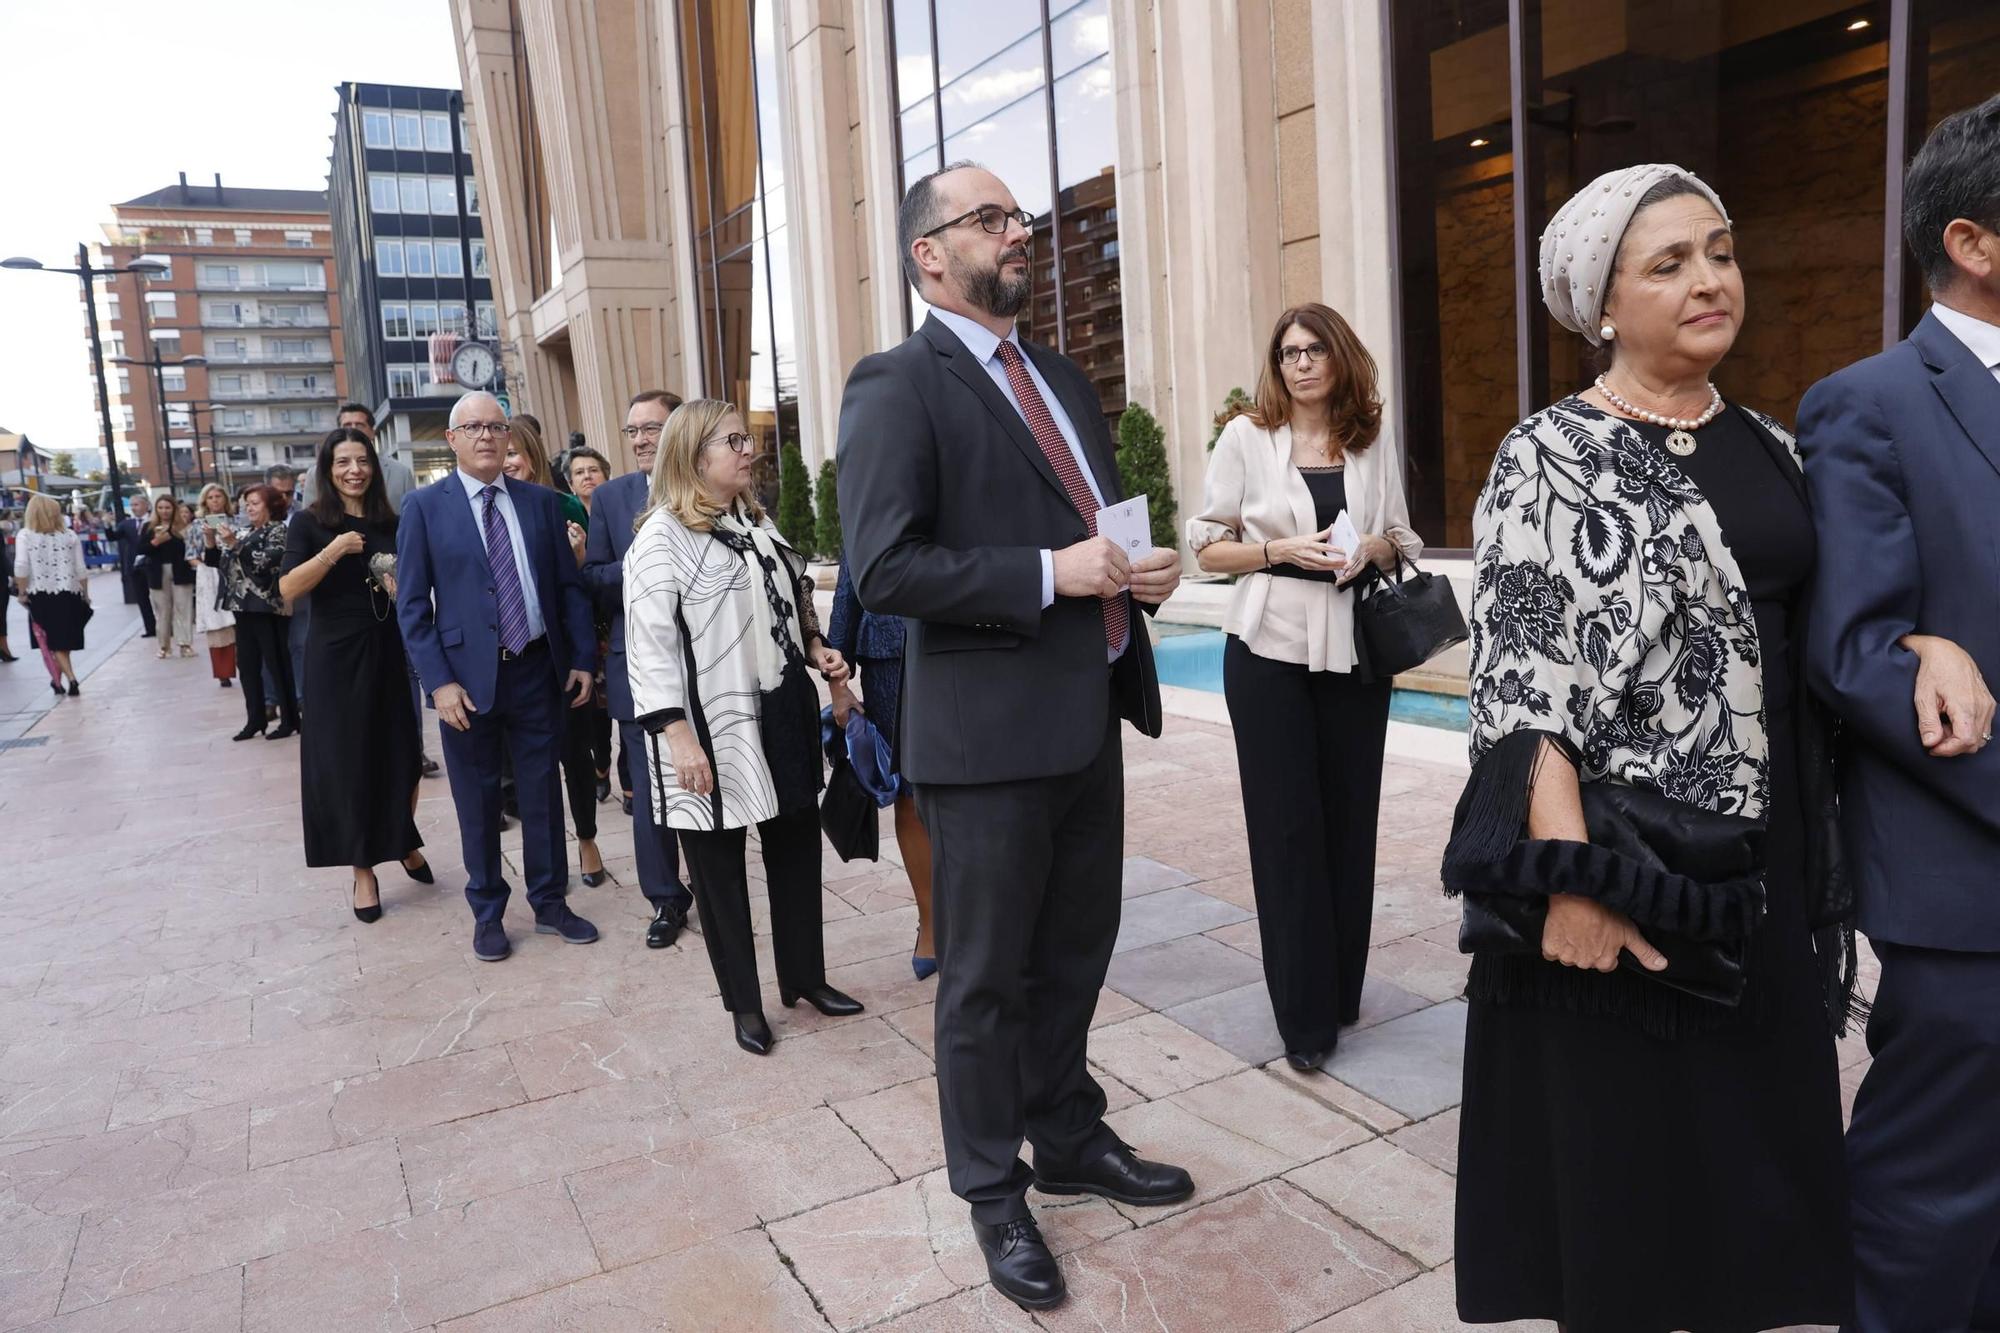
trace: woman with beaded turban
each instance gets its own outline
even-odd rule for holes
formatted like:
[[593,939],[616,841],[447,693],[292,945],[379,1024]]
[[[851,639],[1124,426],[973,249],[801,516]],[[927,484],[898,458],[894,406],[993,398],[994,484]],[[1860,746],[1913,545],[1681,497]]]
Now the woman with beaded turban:
[[1456,1244],[1459,1317],[1473,1323],[1553,1318],[1569,1331],[1744,1330],[1844,1321],[1852,1298],[1836,1036],[1850,1017],[1854,971],[1851,903],[1838,868],[1828,727],[1802,686],[1797,645],[1816,541],[1792,436],[1772,418],[1722,398],[1709,377],[1735,341],[1746,309],[1735,234],[1714,190],[1676,165],[1642,165],[1600,176],[1557,213],[1540,241],[1541,290],[1553,318],[1601,350],[1596,383],[1526,419],[1501,444],[1477,508],[1469,704],[1472,771],[1442,868],[1446,891],[1464,895],[1461,946],[1471,952]]

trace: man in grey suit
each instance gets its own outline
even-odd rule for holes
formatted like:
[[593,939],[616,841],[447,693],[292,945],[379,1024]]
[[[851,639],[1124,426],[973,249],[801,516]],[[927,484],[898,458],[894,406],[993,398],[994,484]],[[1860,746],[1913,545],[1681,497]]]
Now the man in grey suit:
[[655,912],[646,935],[647,946],[661,949],[673,944],[686,922],[693,895],[680,881],[678,845],[672,829],[654,825],[644,732],[636,723],[627,673],[622,561],[635,536],[635,521],[646,505],[651,469],[666,420],[682,400],[667,390],[649,389],[633,396],[624,430],[638,469],[600,485],[590,498],[590,521],[583,582],[611,626],[604,670],[608,707],[619,727],[633,791],[629,811],[633,821],[637,871],[642,891]]
[[[1095,388],[1075,362],[1020,338],[1014,324],[1030,292],[1030,221],[1004,183],[980,167],[961,163],[912,184],[897,217],[904,275],[934,313],[901,345],[858,362],[847,384],[839,424],[839,506],[854,587],[867,610],[908,619],[898,749],[935,852],[936,1058],[945,1151],[952,1190],[967,1201],[994,1286],[1025,1309],[1061,1303],[1066,1287],[1024,1199],[1029,1184],[1046,1194],[1092,1193],[1134,1206],[1176,1203],[1194,1190],[1187,1171],[1141,1159],[1104,1124],[1105,1096],[1085,1064],[1087,1033],[1119,926],[1124,815],[1120,717],[1152,736],[1161,732],[1159,689],[1143,621],[1179,584],[1179,554],[1159,549],[1129,563],[1122,549],[1096,532],[1098,509],[1121,500],[1113,447]],[[1017,1156],[1024,1136],[1035,1148],[1033,1171]]]

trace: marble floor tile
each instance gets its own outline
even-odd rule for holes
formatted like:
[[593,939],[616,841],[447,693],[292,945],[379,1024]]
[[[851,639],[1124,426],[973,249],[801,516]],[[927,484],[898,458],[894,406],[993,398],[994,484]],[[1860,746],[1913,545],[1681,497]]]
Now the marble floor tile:
[[251,1039],[251,1001],[246,998],[209,1001],[173,1013],[113,1015],[47,1029],[8,1045],[0,1058],[9,1078],[30,1082],[90,1071],[114,1072],[182,1056],[192,1056],[247,1044]]
[[1196,1191],[1187,1201],[1167,1206],[1137,1207],[1118,1202],[1111,1205],[1136,1226],[1148,1226],[1285,1172],[1289,1157],[1195,1114],[1170,1098],[1138,1104],[1108,1116],[1105,1122],[1142,1157],[1169,1162],[1190,1172]]
[[256,1258],[304,1247],[316,1249],[341,1236],[410,1214],[396,1144],[381,1141],[104,1207],[85,1213],[62,1302],[65,1312]]
[[1178,1005],[1166,1012],[1168,1017],[1249,1064],[1263,1064],[1284,1055],[1284,1042],[1278,1031],[1267,988],[1260,975],[1258,980]]
[[1460,1108],[1455,1106],[1426,1120],[1412,1124],[1394,1132],[1389,1137],[1394,1144],[1442,1171],[1455,1176],[1457,1172],[1460,1125]]
[[1394,940],[1370,950],[1368,963],[1369,975],[1392,981],[1405,990],[1433,1003],[1456,999],[1463,994],[1470,965],[1470,956],[1417,935]]
[[1377,1102],[1323,1070],[1302,1073],[1292,1069],[1286,1061],[1279,1059],[1263,1066],[1264,1071],[1306,1095],[1353,1119],[1374,1133],[1385,1134],[1411,1123],[1409,1117],[1394,1109]]
[[1329,1208],[1430,1268],[1451,1260],[1453,1252],[1454,1178],[1382,1138],[1359,1144],[1285,1175],[1285,1179],[1326,1204]]
[[[242,1267],[226,1267],[138,1294],[120,1298],[28,1326],[27,1333],[237,1333],[241,1330],[244,1275]],[[0,1313],[0,1327],[9,1327],[5,1315]]]
[[329,1243],[251,1262],[245,1276],[243,1333],[292,1333],[325,1327],[325,1312],[339,1310],[345,1329],[414,1329],[577,1281],[600,1271],[588,1237],[560,1181],[550,1181],[447,1209],[423,1211],[405,1220],[353,1233]]
[[280,1041],[239,1045],[217,1051],[163,1060],[128,1070],[120,1077],[109,1123],[114,1128],[157,1120],[246,1101],[377,1070],[377,1043],[370,1024],[358,1023],[304,1032]]
[[1031,1316],[988,1284],[962,1291],[956,1295],[912,1311],[875,1327],[883,1333],[1034,1333],[1039,1327]]
[[[944,1155],[936,1078],[924,1077],[834,1105],[833,1110],[886,1164],[898,1179],[911,1179],[944,1167]],[[4,1161],[0,1161],[0,1180],[4,1180]]]
[[239,1105],[63,1141],[0,1157],[0,1195],[44,1215],[78,1214],[173,1189],[201,1185],[242,1174],[247,1168],[247,1109]]
[[693,1249],[639,1263],[562,1286],[441,1325],[438,1333],[545,1333],[548,1329],[595,1333],[817,1333],[826,1327],[799,1281],[780,1260],[769,1239],[759,1231],[742,1231]]
[[1120,953],[1209,930],[1246,919],[1250,914],[1239,907],[1211,896],[1194,886],[1162,889],[1124,902],[1115,952]]
[[1037,1320],[1049,1330],[1294,1329],[1388,1290],[1418,1271],[1411,1262],[1283,1181],[1270,1181],[1154,1225],[1118,1236],[1066,1257],[1062,1262],[1071,1292],[1069,1302]]
[[0,1203],[0,1327],[9,1329],[36,1322],[56,1313],[64,1292],[65,1281],[78,1238],[80,1219],[75,1216],[48,1216],[18,1204]]
[[1332,1076],[1413,1119],[1424,1119],[1461,1101],[1465,1005],[1452,1000],[1344,1037],[1327,1069]]
[[1372,1136],[1371,1130],[1258,1067],[1174,1095],[1170,1101],[1201,1119],[1260,1145],[1294,1165],[1316,1161]]
[[1122,894],[1127,899],[1193,883],[1195,877],[1177,867],[1166,865],[1148,856],[1127,856],[1123,861],[1122,878]]
[[733,1049],[719,1058],[675,1068],[662,1076],[698,1137],[720,1133],[816,1105],[843,1101],[931,1074],[930,1058],[879,1018],[863,1017],[799,1036],[787,1036],[781,1019],[773,1021],[779,1037],[771,1055],[759,1058]]
[[1305,1333],[1420,1333],[1555,1333],[1556,1325],[1545,1321],[1518,1321],[1500,1324],[1466,1325],[1457,1320],[1453,1268],[1448,1264],[1312,1325]]
[[1244,1061],[1165,1016],[1149,1013],[1095,1032],[1090,1043],[1090,1062],[1148,1098],[1164,1097],[1244,1068]]
[[249,1115],[249,1155],[253,1167],[294,1159],[488,1112],[526,1101],[526,1095],[504,1048],[492,1047],[366,1074],[299,1091],[276,1101],[253,1103]]
[[565,1182],[605,1267],[611,1268],[702,1244],[733,1232],[791,1216],[891,1184],[896,1178],[829,1108],[819,1107],[729,1133],[670,1146],[653,1153],[571,1175]]
[[1224,991],[1263,981],[1263,971],[1259,961],[1205,935],[1196,934],[1115,954],[1106,979],[1107,986],[1151,1010],[1163,1010]]

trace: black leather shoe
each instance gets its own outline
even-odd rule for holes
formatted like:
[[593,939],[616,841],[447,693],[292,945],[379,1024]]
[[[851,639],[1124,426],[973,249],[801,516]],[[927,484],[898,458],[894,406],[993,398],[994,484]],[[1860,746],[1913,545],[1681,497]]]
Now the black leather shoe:
[[1304,1073],[1322,1070],[1326,1062],[1331,1059],[1335,1048],[1330,1045],[1323,1049],[1307,1051],[1287,1051],[1285,1057],[1290,1067],[1296,1071]]
[[262,729],[254,724],[250,724],[241,729],[231,737],[232,742],[240,742],[262,736]]
[[264,734],[266,740],[282,740],[290,738],[297,733],[297,728],[290,723],[282,723],[278,728]]
[[435,883],[434,874],[426,859],[419,857],[418,864],[414,867],[409,866],[406,860],[402,863],[402,867],[410,878],[418,883],[431,884]]
[[1073,1165],[1035,1163],[1034,1186],[1043,1193],[1055,1195],[1091,1194],[1133,1206],[1164,1206],[1190,1198],[1195,1189],[1190,1174],[1180,1167],[1139,1158],[1129,1146],[1114,1139],[1114,1145],[1093,1162]]
[[659,905],[647,931],[646,944],[648,948],[661,949],[671,947],[685,927],[687,918],[686,908],[672,902],[666,902]]
[[992,1286],[1023,1309],[1033,1311],[1050,1309],[1062,1303],[1066,1296],[1065,1281],[1034,1220],[1026,1217],[991,1226],[973,1220],[972,1228],[985,1258]]
[[477,959],[488,962],[504,960],[511,953],[511,947],[502,924],[498,921],[475,924],[474,953]]
[[420,761],[420,772],[422,777],[434,777],[440,770],[439,763],[426,755],[422,755]]
[[[380,892],[378,884],[377,893],[377,903],[367,906],[353,905],[352,910],[357,920],[365,924],[371,924],[377,921],[382,917],[383,912],[380,902]],[[358,889],[358,880],[354,886]]]
[[630,793],[622,794],[621,801],[623,812],[626,816],[632,815],[632,798]]
[[585,944],[598,940],[598,932],[594,925],[571,910],[565,905],[560,905],[551,910],[546,917],[537,917],[536,933],[559,935],[566,943]]
[[781,1003],[787,1008],[793,1007],[799,999],[804,999],[825,1016],[849,1016],[863,1012],[864,1005],[823,982],[798,992],[780,988]]
[[774,1044],[774,1037],[761,1011],[733,1015],[735,1037],[738,1045],[747,1052],[759,1055],[768,1054]]

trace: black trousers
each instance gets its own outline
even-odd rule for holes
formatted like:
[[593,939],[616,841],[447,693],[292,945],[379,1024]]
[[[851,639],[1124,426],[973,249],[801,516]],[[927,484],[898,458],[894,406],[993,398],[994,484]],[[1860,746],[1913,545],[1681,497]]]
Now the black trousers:
[[1079,772],[1047,778],[974,785],[920,784],[915,798],[932,846],[933,920],[939,966],[934,1045],[949,1183],[981,1223],[996,1224],[1029,1215],[1024,1195],[1033,1175],[1018,1155],[1024,1136],[1043,1166],[1088,1162],[1110,1148],[1114,1137],[1102,1121],[1107,1099],[1085,1064],[1087,1034],[1115,943],[1120,918],[1124,796],[1121,746],[1114,715],[1095,760]]
[[595,777],[592,755],[592,734],[597,710],[589,702],[582,708],[568,708],[569,698],[564,697],[562,768],[573,827],[579,839],[595,839],[597,832]]
[[1265,972],[1278,1028],[1288,1051],[1319,1051],[1334,1045],[1339,1027],[1358,1020],[1372,921],[1377,826],[1391,682],[1367,682],[1348,673],[1321,671],[1260,657],[1231,635],[1224,651],[1224,686],[1235,737]]
[[647,745],[644,730],[634,722],[620,722],[620,756],[632,755],[632,818],[636,867],[642,892],[656,912],[664,905],[673,904],[684,913],[692,904],[692,896],[680,880],[680,857],[676,829],[654,825]]
[[1856,1333],[1898,1333],[1906,1329],[2000,1328],[2000,1104],[2000,955],[1928,949],[1872,941],[1882,969],[1865,1037],[1873,1060],[1859,1089],[1846,1142],[1857,1275]]
[[[746,871],[747,829],[740,828],[711,831],[681,830],[679,834],[700,915],[701,929],[725,1008],[736,1014],[762,1010]],[[816,808],[777,816],[758,825],[770,906],[773,950],[780,988],[795,993],[825,980],[821,893],[820,830]]]
[[286,617],[268,612],[237,611],[236,616],[236,645],[238,672],[245,704],[248,725],[261,730],[266,724],[267,697],[265,684],[265,667],[269,667],[277,687],[277,702],[283,724],[297,727],[299,717],[288,638],[289,623]]

